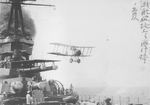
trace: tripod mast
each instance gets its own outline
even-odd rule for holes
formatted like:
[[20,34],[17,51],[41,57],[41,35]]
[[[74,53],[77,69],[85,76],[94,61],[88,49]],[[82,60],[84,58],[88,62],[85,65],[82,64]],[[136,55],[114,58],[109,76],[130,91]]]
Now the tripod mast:
[[[8,24],[8,29],[7,29],[9,33],[11,26],[11,24],[15,23],[14,24],[14,34],[17,35],[18,35],[18,29],[20,26],[18,25],[21,25],[21,30],[22,34],[25,34],[24,28],[23,19],[22,11],[20,2],[22,1],[19,0],[12,0],[11,11],[10,9],[11,13],[10,11],[10,16]],[[14,20],[13,18],[14,15]],[[20,24],[19,22],[20,19]]]

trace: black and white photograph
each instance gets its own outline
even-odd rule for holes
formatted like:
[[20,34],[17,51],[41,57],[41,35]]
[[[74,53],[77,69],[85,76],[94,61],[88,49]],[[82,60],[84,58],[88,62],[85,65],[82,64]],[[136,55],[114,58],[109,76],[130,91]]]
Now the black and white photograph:
[[150,105],[150,27],[150,0],[0,0],[0,105]]

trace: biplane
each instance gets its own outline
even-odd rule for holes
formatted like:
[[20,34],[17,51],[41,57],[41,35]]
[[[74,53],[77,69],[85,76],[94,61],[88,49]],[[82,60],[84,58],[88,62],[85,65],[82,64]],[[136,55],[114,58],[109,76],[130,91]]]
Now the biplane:
[[88,47],[82,46],[74,46],[65,44],[57,43],[50,43],[50,44],[52,47],[52,51],[47,54],[51,54],[61,56],[70,56],[71,58],[70,59],[70,63],[75,62],[80,63],[81,62],[80,57],[87,57],[91,56],[92,49],[95,47],[86,46]]

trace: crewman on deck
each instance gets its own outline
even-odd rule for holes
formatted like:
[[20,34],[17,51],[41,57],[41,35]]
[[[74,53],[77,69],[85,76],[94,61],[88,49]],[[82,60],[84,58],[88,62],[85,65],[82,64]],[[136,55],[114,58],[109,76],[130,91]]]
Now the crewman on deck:
[[106,98],[105,101],[106,105],[112,105],[111,100],[111,98]]
[[8,82],[6,81],[4,81],[2,85],[2,90],[1,90],[4,95],[5,96],[6,96],[10,89],[10,86]]
[[31,105],[32,103],[32,98],[30,94],[30,91],[28,91],[26,95],[26,103],[27,105]]

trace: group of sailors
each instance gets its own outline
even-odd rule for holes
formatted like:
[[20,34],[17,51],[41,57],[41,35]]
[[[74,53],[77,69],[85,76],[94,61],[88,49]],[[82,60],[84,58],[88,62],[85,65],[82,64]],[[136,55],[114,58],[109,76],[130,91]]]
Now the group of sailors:
[[73,90],[72,88],[70,89],[59,88],[54,84],[52,84],[56,82],[54,80],[46,81],[37,82],[33,81],[28,81],[24,78],[23,77],[22,81],[17,81],[17,80],[12,82],[10,81],[5,81],[2,83],[1,92],[4,96],[5,96],[6,100],[8,95],[12,95],[16,97],[24,97],[25,95],[26,100],[26,104],[30,105],[32,104],[36,104],[34,105],[41,103],[45,102],[44,101],[44,97],[55,96],[60,95],[64,95],[68,96],[72,94],[73,94]]
[[[58,91],[61,91],[58,89],[57,88],[55,92],[55,88],[52,86],[48,88],[48,86],[46,89],[46,81],[44,84],[44,82],[41,84],[37,84],[33,86],[32,82],[28,82],[27,86],[28,84],[28,90],[26,96],[26,104],[31,105],[32,104],[36,104],[34,105],[41,103],[45,102],[44,101],[44,97],[45,97],[47,93],[48,95],[46,96],[51,96],[56,95],[61,93],[65,95],[69,95],[73,93],[74,92],[70,89],[65,89],[63,93]],[[44,90],[46,90],[46,93],[45,92]]]
[[[10,96],[9,95],[15,96],[17,97],[21,97],[21,94],[22,96],[25,90],[23,88],[27,86],[27,92],[25,92],[26,98],[26,104],[35,104],[42,103],[44,100],[44,95],[43,90],[42,90],[38,88],[32,88],[32,82],[30,82],[28,81],[26,86],[23,86],[23,83],[19,81],[11,82],[10,83],[6,81],[4,81],[1,85],[1,90],[0,88],[1,92],[1,95],[2,99],[0,100],[4,99],[8,99],[6,98]],[[23,93],[21,92],[22,90],[23,92]]]
[[34,105],[44,102],[44,94],[42,89],[38,86],[33,86],[33,83],[30,81],[27,82],[27,87],[26,100],[26,104],[31,105],[32,104],[36,104]]
[[104,100],[100,102],[98,101],[93,101],[87,100],[83,101],[85,100],[79,100],[81,101],[77,104],[82,105],[112,105],[112,101],[111,98],[108,98],[104,99]]
[[27,91],[26,98],[26,103],[27,105],[36,104],[34,105],[44,102],[44,96],[43,91],[39,90],[35,90],[31,91]]

